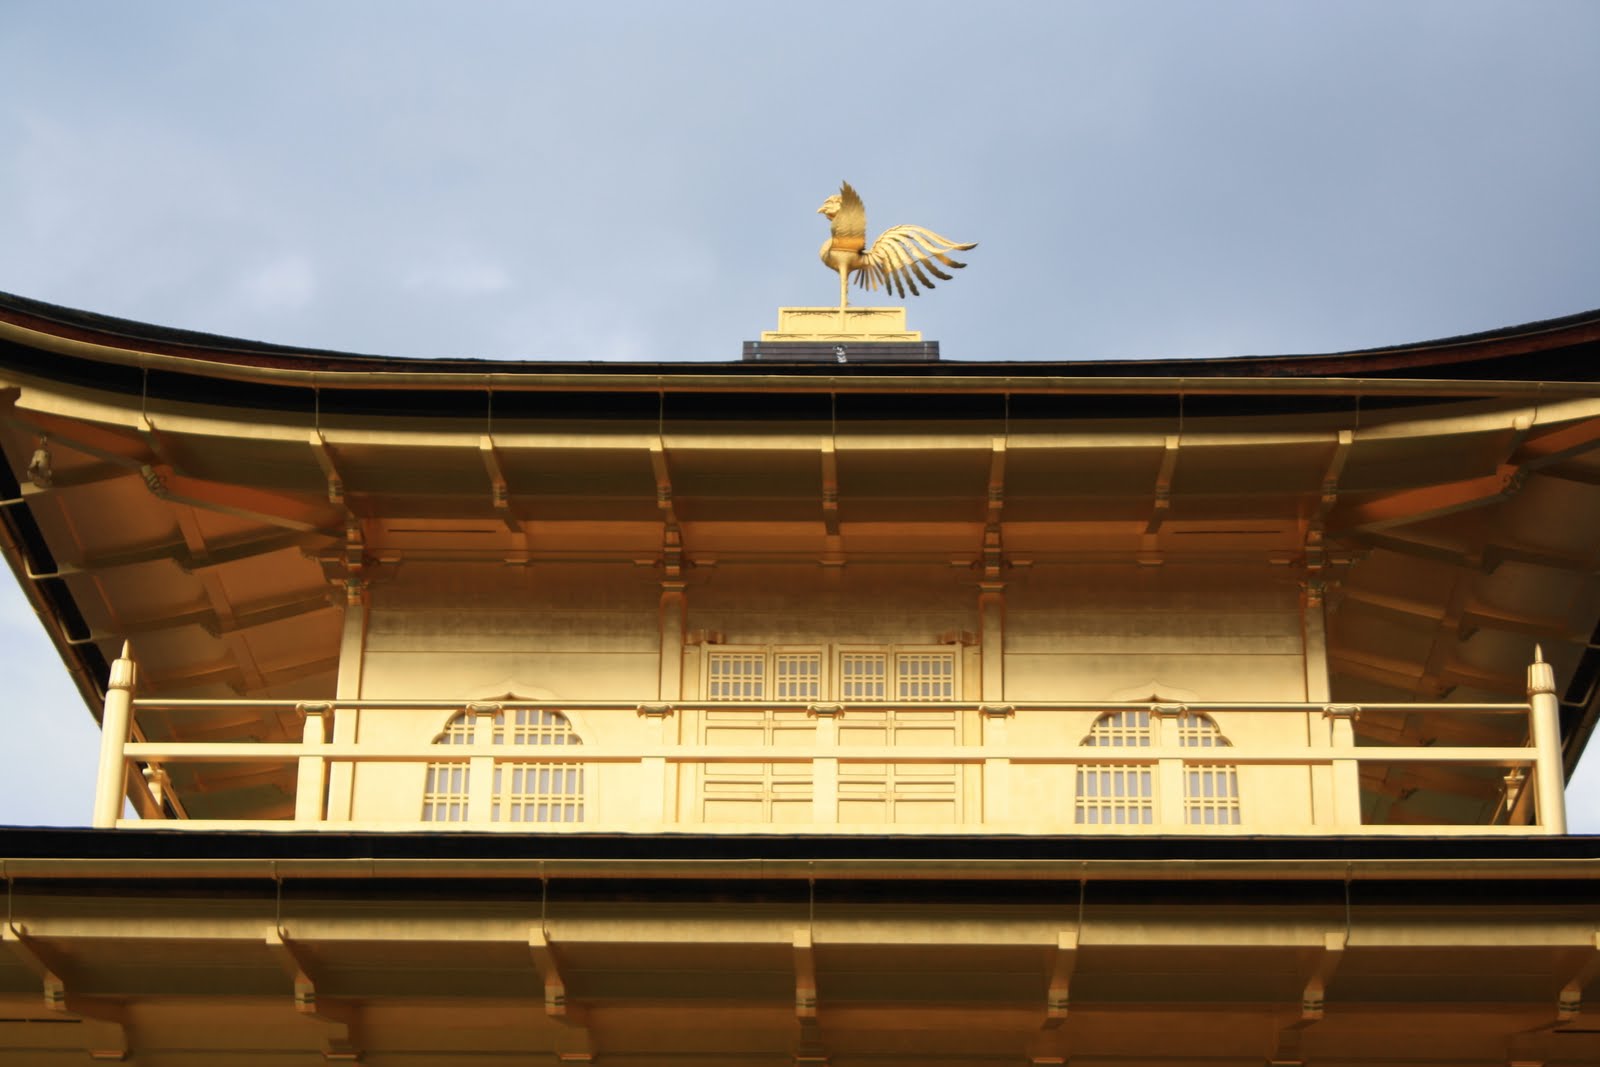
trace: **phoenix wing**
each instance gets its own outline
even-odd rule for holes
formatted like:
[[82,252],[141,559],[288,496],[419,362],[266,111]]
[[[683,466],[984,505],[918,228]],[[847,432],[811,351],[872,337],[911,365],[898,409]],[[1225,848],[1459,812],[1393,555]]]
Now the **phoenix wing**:
[[919,295],[918,283],[931,290],[935,286],[929,275],[948,282],[953,276],[941,270],[937,264],[956,269],[964,268],[965,264],[950,257],[947,252],[972,250],[977,243],[957,243],[923,227],[911,225],[901,225],[890,228],[880,235],[865,253],[866,264],[860,271],[859,282],[863,287],[875,290],[880,284],[902,298],[908,289],[911,295]]
[[839,196],[840,204],[838,211],[831,220],[831,233],[833,248],[837,250],[861,251],[865,247],[866,229],[866,216],[864,204],[858,194],[848,182],[843,182]]

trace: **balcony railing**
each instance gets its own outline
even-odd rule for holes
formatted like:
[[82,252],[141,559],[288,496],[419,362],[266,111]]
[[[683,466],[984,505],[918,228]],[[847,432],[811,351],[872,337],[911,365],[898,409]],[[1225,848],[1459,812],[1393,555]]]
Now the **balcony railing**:
[[[1530,667],[1530,700],[1520,704],[1219,702],[1185,704],[1073,702],[866,704],[735,702],[356,700],[325,701],[134,699],[132,662],[118,659],[107,700],[94,822],[99,827],[147,824],[152,818],[173,826],[355,829],[347,812],[329,819],[330,768],[401,764],[468,767],[473,795],[460,822],[422,822],[419,795],[416,819],[384,820],[382,828],[540,832],[760,829],[714,825],[683,815],[683,777],[670,769],[693,766],[711,777],[731,767],[785,768],[807,785],[802,819],[763,827],[775,831],[1141,833],[1565,833],[1565,819],[1553,680],[1543,662]],[[337,713],[417,714],[438,721],[441,712],[465,712],[469,721],[519,710],[581,712],[590,723],[611,715],[645,720],[631,743],[539,746],[351,743],[330,741],[330,724]],[[1156,728],[1149,742],[1132,747],[1094,742],[1047,747],[1008,741],[1008,724],[1019,717],[1145,711],[1154,723],[1222,714],[1239,723],[1290,716],[1307,725],[1308,744],[1227,743],[1225,748],[1182,744],[1181,731]],[[1429,774],[1470,766],[1495,790],[1493,813],[1466,823],[1373,825],[1362,818],[1361,769],[1373,765]],[[613,815],[574,822],[495,822],[489,790],[497,768],[530,767],[632,768],[610,783],[632,795],[621,819],[615,797],[605,806]],[[292,819],[191,820],[167,790],[168,767],[186,763],[293,766],[297,785]],[[1315,815],[1300,826],[1262,826],[1258,819],[1211,819],[1185,799],[1194,773],[1246,767],[1303,768],[1305,788],[1322,791]],[[874,769],[894,768],[909,776],[945,767],[969,801],[965,815],[954,821],[861,825],[841,816],[841,786]],[[676,741],[666,726],[679,713],[782,710],[814,720],[812,741],[804,746],[687,744]],[[1374,745],[1358,743],[1353,722],[1363,716],[1515,717],[1503,736],[1528,738],[1522,745]],[[301,741],[279,743],[136,740],[138,716],[159,713],[171,719],[243,712],[274,719],[293,714],[304,722]],[[965,712],[981,726],[966,744],[840,744],[839,722],[893,708],[918,712]],[[1051,814],[1019,809],[1029,801],[1015,786],[1032,768],[1054,768],[1078,782],[1079,803]],[[1081,798],[1086,771],[1104,782],[1117,781],[1110,807],[1136,813],[1130,818],[1085,819]],[[132,799],[141,820],[121,819],[124,796]]]

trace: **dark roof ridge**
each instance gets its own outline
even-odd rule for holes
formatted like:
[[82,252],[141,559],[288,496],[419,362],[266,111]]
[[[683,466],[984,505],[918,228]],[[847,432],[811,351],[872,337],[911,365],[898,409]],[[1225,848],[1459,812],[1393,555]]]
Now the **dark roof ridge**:
[[[1143,376],[1158,377],[1427,377],[1401,371],[1494,361],[1506,356],[1583,346],[1586,358],[1600,349],[1600,309],[1484,331],[1410,343],[1328,353],[1106,360],[941,360],[937,363],[828,365],[820,367],[772,362],[746,363],[738,359],[683,361],[507,360],[474,357],[398,357],[262,342],[146,323],[57,305],[0,291],[0,317],[33,320],[32,327],[65,327],[42,331],[90,343],[131,342],[148,351],[207,362],[332,371],[531,373],[558,371],[612,373],[640,370],[666,375],[701,372],[708,366],[729,373],[769,373],[778,370],[849,375],[852,367],[911,376],[1009,373],[1024,376],[1059,374],[1064,367],[1081,377]],[[1445,374],[1441,377],[1500,378],[1506,380],[1594,380],[1600,359],[1569,361],[1578,375],[1533,373]]]

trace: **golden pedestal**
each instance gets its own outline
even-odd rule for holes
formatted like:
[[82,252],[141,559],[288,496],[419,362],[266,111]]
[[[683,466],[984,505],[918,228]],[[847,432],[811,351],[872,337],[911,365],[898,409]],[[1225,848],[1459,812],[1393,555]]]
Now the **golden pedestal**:
[[775,331],[762,331],[761,342],[922,342],[921,331],[907,331],[906,326],[906,312],[904,307],[783,307],[779,309],[779,328]]

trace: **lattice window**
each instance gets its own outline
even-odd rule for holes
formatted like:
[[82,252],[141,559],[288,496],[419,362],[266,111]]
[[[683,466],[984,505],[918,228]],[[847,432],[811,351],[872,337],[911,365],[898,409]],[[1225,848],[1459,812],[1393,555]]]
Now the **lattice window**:
[[[716,823],[805,823],[811,820],[812,774],[810,763],[718,763],[704,766],[700,771],[702,819]],[[720,650],[711,652],[707,664],[706,696],[713,701],[815,702],[823,696],[823,658],[819,650],[742,651]],[[809,747],[815,744],[816,722],[804,709],[708,709],[701,717],[701,743],[712,746],[775,747]]]
[[[1237,769],[1231,765],[1186,766],[1184,777],[1185,822],[1196,825],[1238,825],[1241,821],[1241,816]],[[1179,747],[1229,747],[1230,743],[1211,718],[1200,713],[1184,711],[1173,720]]]
[[[490,821],[533,822],[580,822],[584,816],[584,775],[582,766],[565,763],[505,763],[494,766]],[[517,709],[495,713],[491,725],[491,744],[519,746],[574,745],[581,743],[564,714],[540,709]],[[426,769],[422,809],[422,821],[461,822],[469,820],[471,768],[465,763],[434,763]],[[474,745],[476,738],[476,714],[464,711],[453,717],[433,743],[444,745]]]
[[774,654],[773,661],[774,699],[781,701],[817,701],[821,695],[821,653],[804,653],[784,652]]
[[948,652],[928,652],[924,653],[901,653],[896,655],[896,699],[903,701],[951,701],[955,699],[955,654]]
[[[431,763],[426,770],[422,810],[422,821],[459,822],[466,820],[471,770],[466,763]],[[471,745],[474,740],[474,717],[463,712],[453,717],[432,743],[442,745]]]
[[[1097,765],[1081,765],[1076,772],[1076,799],[1075,822],[1079,824],[1110,825],[1151,824],[1154,820],[1154,768],[1150,765]],[[1099,717],[1082,743],[1090,747],[1149,747],[1152,743],[1151,719],[1148,709],[1112,711]]]
[[765,687],[767,656],[761,652],[731,652],[719,651],[711,653],[708,663],[707,698],[711,700],[745,701],[760,700],[766,697]]
[[[494,779],[494,804],[490,821],[529,822],[579,822],[583,820],[584,794],[584,775],[582,766],[575,764],[511,763],[496,765]],[[495,715],[493,743],[516,745],[575,745],[581,743],[566,717],[558,712],[536,709],[515,709]]]
[[[842,746],[910,747],[959,744],[960,718],[954,710],[926,707],[893,707],[897,704],[929,704],[957,699],[957,654],[943,649],[903,649],[881,646],[836,651],[829,666],[821,650],[721,648],[707,653],[705,691],[709,701],[808,703],[832,698],[853,706],[837,723],[837,738]],[[961,771],[955,764],[845,764],[839,766],[838,813],[843,823],[898,822],[949,825],[960,821]],[[810,763],[723,763],[705,766],[700,772],[702,815],[707,822],[811,822],[813,785]],[[701,738],[704,745],[775,746],[814,746],[818,721],[801,708],[707,708],[702,717]]]
[[839,655],[840,689],[840,699],[847,702],[864,701],[882,701],[888,699],[887,680],[888,655],[884,653],[864,653],[850,652]]

